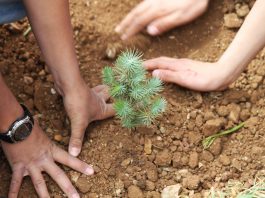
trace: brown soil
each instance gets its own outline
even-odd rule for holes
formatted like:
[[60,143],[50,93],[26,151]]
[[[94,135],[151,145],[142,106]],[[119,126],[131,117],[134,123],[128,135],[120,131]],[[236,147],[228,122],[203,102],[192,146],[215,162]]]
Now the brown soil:
[[[252,62],[235,83],[227,90],[222,92],[200,93],[181,88],[175,85],[168,84],[163,94],[168,100],[168,110],[152,129],[140,128],[135,131],[131,131],[121,127],[118,120],[112,119],[94,123],[89,126],[80,159],[94,165],[96,172],[95,176],[89,177],[79,174],[66,167],[63,167],[79,190],[83,197],[150,197],[158,198],[164,187],[175,184],[181,184],[182,188],[181,193],[190,197],[204,197],[204,192],[213,187],[222,188],[229,179],[236,179],[251,185],[256,175],[264,172],[265,158],[265,124],[264,120],[265,114],[265,82],[263,78],[265,73],[265,51],[263,50]],[[235,35],[236,31],[227,29],[223,24],[225,12],[235,12],[235,2],[246,2],[250,7],[253,1],[212,1],[207,13],[199,19],[191,24],[176,29],[160,37],[152,38],[144,34],[139,35],[129,43],[123,45],[113,31],[114,27],[139,0],[125,0],[121,2],[117,0],[89,1],[71,0],[71,10],[75,35],[82,74],[89,85],[94,86],[101,83],[101,69],[114,61],[106,58],[106,52],[111,57],[125,46],[140,48],[144,53],[146,59],[159,56],[186,57],[206,61],[216,61],[226,48]],[[38,118],[42,127],[48,135],[66,149],[70,130],[60,97],[54,93],[52,79],[45,66],[32,33],[25,37],[21,34],[27,27],[27,21],[21,21],[17,30],[8,25],[0,27],[0,69],[10,87],[20,102],[24,102],[35,114]],[[201,141],[204,136],[222,129],[228,128],[245,120],[247,125],[239,132],[216,141],[209,149],[203,150]],[[0,197],[7,195],[11,172],[3,153],[0,150]],[[24,180],[20,193],[20,197],[37,197],[29,177]],[[57,185],[47,176],[45,176],[52,197],[65,197]]]

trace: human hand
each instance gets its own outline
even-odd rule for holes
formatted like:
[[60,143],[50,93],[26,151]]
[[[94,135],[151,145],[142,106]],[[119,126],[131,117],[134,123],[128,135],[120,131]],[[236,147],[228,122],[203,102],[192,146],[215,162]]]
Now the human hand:
[[175,83],[179,85],[193,90],[202,91],[211,91],[222,90],[228,87],[228,85],[234,81],[240,74],[240,72],[234,73],[232,69],[234,67],[229,67],[219,62],[211,63],[196,61],[188,59],[178,59],[163,57],[152,59],[144,62],[144,65],[147,70],[152,70],[152,75],[161,79],[162,81]]
[[121,36],[122,40],[125,40],[136,34],[147,26],[147,32],[153,36],[158,35],[175,27],[189,22],[193,20],[199,16],[204,13],[207,7],[209,0],[145,0],[134,8],[122,21],[116,28],[115,31],[122,35]]
[[65,108],[70,119],[71,125],[71,136],[69,144],[69,153],[73,156],[78,156],[81,151],[85,131],[87,127],[92,121],[105,119],[114,115],[115,113],[112,104],[107,104],[106,102],[110,97],[108,93],[108,87],[104,85],[99,85],[90,90],[85,84],[78,87],[74,91],[69,94],[65,94],[64,101]]
[[94,172],[92,167],[76,158],[70,155],[65,151],[53,144],[45,134],[40,128],[36,122],[31,135],[27,139],[22,142],[14,144],[9,144],[2,141],[2,147],[7,158],[12,168],[13,172],[8,197],[11,198],[17,198],[21,184],[24,176],[30,176],[37,193],[41,198],[50,197],[43,177],[41,172],[46,171],[59,186],[64,192],[68,197],[74,198],[78,198],[80,197],[78,193],[64,172],[55,162],[61,163],[87,175],[92,175]]

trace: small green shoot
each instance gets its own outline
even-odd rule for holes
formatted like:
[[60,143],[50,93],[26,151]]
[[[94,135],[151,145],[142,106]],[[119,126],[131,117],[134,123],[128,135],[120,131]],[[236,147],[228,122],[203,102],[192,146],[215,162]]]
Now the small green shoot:
[[213,135],[206,138],[202,141],[203,147],[205,149],[209,148],[216,139],[223,136],[233,133],[237,131],[243,127],[244,126],[244,122],[242,123],[241,123],[238,125],[232,128],[225,131],[219,132],[218,133]]

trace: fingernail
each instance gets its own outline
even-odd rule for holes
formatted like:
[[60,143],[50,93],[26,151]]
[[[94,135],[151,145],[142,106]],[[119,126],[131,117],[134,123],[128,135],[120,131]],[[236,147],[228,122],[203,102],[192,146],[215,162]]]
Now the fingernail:
[[154,77],[159,78],[160,74],[159,70],[154,70],[152,74],[153,74]]
[[157,35],[159,32],[158,28],[154,26],[148,26],[147,28],[147,32],[151,35]]
[[75,147],[71,147],[69,150],[69,152],[72,156],[77,157],[79,155],[80,151],[80,149]]
[[116,25],[115,32],[120,33],[121,31],[121,27],[118,25],[117,27]]
[[94,173],[94,172],[93,168],[89,166],[90,167],[87,167],[84,173],[87,175],[93,175]]
[[75,193],[77,194],[73,194],[72,197],[73,198],[80,198],[79,194]]
[[126,40],[128,38],[127,35],[123,34],[121,37],[122,40]]

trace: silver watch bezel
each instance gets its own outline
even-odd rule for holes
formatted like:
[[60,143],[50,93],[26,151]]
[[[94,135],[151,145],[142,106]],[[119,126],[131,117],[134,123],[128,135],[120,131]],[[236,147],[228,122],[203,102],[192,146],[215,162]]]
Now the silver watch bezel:
[[[27,124],[28,123],[32,125],[33,128],[33,124],[30,117],[28,116],[27,116],[23,119],[15,122],[14,125],[11,130],[8,131],[7,136],[9,136],[13,143],[16,143],[24,140],[24,139],[19,141],[15,140],[14,136],[15,136],[16,131],[18,128],[19,127],[24,124]],[[29,132],[28,136],[25,137],[25,140],[30,134]]]

